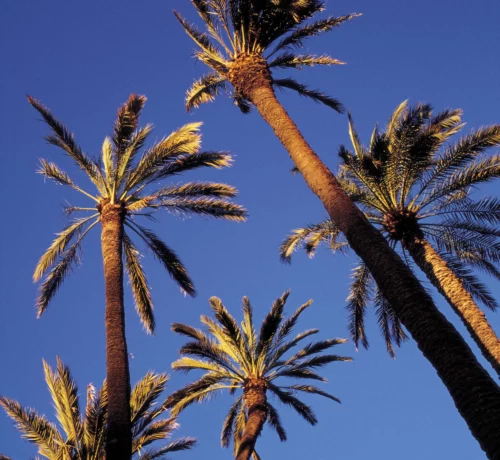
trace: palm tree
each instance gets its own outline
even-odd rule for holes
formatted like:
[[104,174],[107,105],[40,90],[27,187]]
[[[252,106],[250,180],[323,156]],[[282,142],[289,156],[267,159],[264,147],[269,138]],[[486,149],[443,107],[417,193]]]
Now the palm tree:
[[[463,128],[460,110],[447,110],[433,116],[430,104],[419,104],[409,108],[406,100],[394,111],[384,132],[380,133],[375,129],[368,148],[362,147],[350,116],[349,127],[354,153],[341,146],[340,153],[343,162],[340,177],[345,190],[360,204],[370,222],[379,227],[393,247],[399,246],[406,260],[408,254],[459,316],[484,355],[500,375],[500,341],[474,299],[494,311],[498,306],[497,301],[483,284],[471,273],[470,268],[478,268],[500,280],[500,273],[496,265],[500,262],[500,231],[491,226],[500,222],[500,200],[488,196],[475,201],[471,197],[474,186],[500,177],[500,155],[484,156],[489,148],[500,145],[500,124],[480,129],[443,148],[443,144]],[[364,328],[364,313],[374,288],[373,278],[364,263],[355,268],[349,297],[350,329],[356,346],[360,340],[364,346],[368,345]],[[346,243],[340,239],[340,232],[333,222],[327,220],[317,225],[297,230],[284,241],[280,249],[282,260],[289,261],[294,248],[302,245],[311,257],[320,242],[327,242],[333,251],[345,248]],[[402,337],[401,328],[393,310],[378,292],[377,295],[378,313],[388,348],[393,339],[398,343]]]
[[[84,414],[81,413],[78,398],[78,389],[69,368],[57,357],[57,369],[53,369],[43,360],[45,378],[62,432],[52,422],[32,408],[22,406],[17,401],[4,397],[0,397],[0,404],[15,423],[23,437],[37,446],[39,455],[50,460],[105,460],[105,425],[108,413],[108,394],[105,382],[98,392],[91,383],[87,388],[87,400]],[[164,391],[168,378],[166,374],[157,374],[150,371],[133,388],[129,402],[131,421],[132,453],[134,459],[149,460],[161,458],[168,453],[189,449],[195,445],[195,438],[179,438],[161,447],[149,447],[153,442],[167,439],[178,426],[176,417],[161,418],[167,414],[164,404],[156,406],[156,402]]]
[[77,144],[69,130],[53,117],[49,110],[31,97],[29,101],[54,132],[47,140],[65,151],[85,173],[98,190],[95,196],[81,188],[54,163],[42,159],[39,173],[59,184],[69,186],[93,200],[95,207],[67,207],[67,213],[88,212],[90,216],[73,220],[56,238],[38,262],[34,275],[35,282],[46,274],[37,299],[38,317],[42,314],[78,258],[83,238],[100,222],[106,296],[106,359],[109,402],[107,460],[122,460],[130,456],[131,447],[129,406],[130,390],[127,347],[125,337],[123,290],[123,256],[130,281],[137,311],[146,330],[152,334],[155,325],[150,290],[141,264],[139,252],[125,228],[142,240],[185,293],[195,296],[195,289],[186,269],[174,251],[153,232],[136,222],[139,217],[151,218],[153,213],[161,209],[183,214],[198,214],[236,221],[245,220],[246,210],[228,200],[237,194],[236,188],[224,184],[207,182],[190,182],[182,184],[170,184],[159,188],[158,183],[165,179],[193,169],[204,167],[222,168],[230,165],[231,157],[227,153],[214,151],[200,152],[200,123],[187,124],[155,144],[138,157],[140,151],[152,130],[152,126],[138,127],[139,117],[146,100],[145,96],[131,95],[126,103],[119,108],[112,138],[104,139],[101,160],[95,160],[86,155]]
[[322,0],[191,0],[208,30],[205,34],[176,14],[183,27],[199,48],[195,56],[213,70],[198,80],[188,92],[186,104],[188,109],[213,100],[215,96],[233,86],[232,98],[243,112],[248,112],[253,105],[273,130],[289,154],[311,190],[319,197],[332,221],[340,228],[352,248],[368,267],[381,291],[393,307],[396,314],[415,340],[423,354],[432,364],[449,391],[459,411],[466,421],[473,434],[488,453],[500,455],[500,439],[496,434],[500,428],[500,389],[478,362],[471,350],[457,331],[436,308],[430,296],[422,287],[413,273],[345,193],[336,178],[311,148],[276,97],[273,87],[292,89],[338,111],[342,108],[338,101],[288,78],[283,79],[275,78],[273,71],[280,68],[301,68],[314,65],[339,64],[337,60],[324,56],[301,55],[294,52],[308,38],[330,30],[356,16],[331,17],[307,23],[325,7]]
[[253,310],[247,297],[243,298],[243,321],[240,326],[223,305],[220,299],[213,297],[209,301],[216,320],[201,315],[201,322],[207,327],[208,333],[184,324],[174,324],[171,329],[194,340],[181,347],[180,353],[184,356],[172,364],[173,369],[187,372],[196,369],[205,371],[203,377],[179,390],[167,398],[166,405],[175,417],[192,403],[204,401],[218,391],[227,389],[232,396],[240,389],[243,393],[236,398],[228,413],[223,425],[221,441],[223,447],[229,446],[232,436],[234,443],[234,455],[237,460],[247,460],[253,455],[254,459],[259,459],[254,450],[256,441],[266,422],[276,431],[281,441],[285,441],[287,437],[278,413],[267,397],[268,392],[293,409],[313,426],[318,422],[311,408],[296,397],[297,392],[317,394],[339,402],[337,398],[314,386],[301,384],[283,385],[277,382],[278,377],[327,381],[314,370],[334,361],[351,361],[351,358],[320,353],[346,341],[345,339],[331,339],[310,343],[287,359],[286,354],[304,339],[317,333],[319,329],[311,329],[297,335],[291,340],[289,336],[302,313],[311,305],[312,300],[299,307],[293,315],[285,320],[283,314],[289,291],[275,301],[257,333],[253,324]]

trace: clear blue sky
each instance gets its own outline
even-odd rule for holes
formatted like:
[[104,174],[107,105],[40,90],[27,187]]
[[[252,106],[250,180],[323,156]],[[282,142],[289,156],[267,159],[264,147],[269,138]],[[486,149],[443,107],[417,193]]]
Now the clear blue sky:
[[[195,19],[187,0],[118,1],[6,0],[0,1],[1,109],[0,157],[2,164],[2,201],[1,250],[0,393],[35,407],[53,419],[51,403],[43,380],[42,357],[54,364],[56,353],[71,367],[84,398],[87,382],[100,383],[104,377],[104,297],[99,235],[96,230],[85,244],[83,266],[71,275],[41,320],[35,319],[34,301],[37,291],[30,278],[37,259],[66,222],[61,209],[64,202],[81,203],[80,197],[65,189],[45,182],[35,171],[39,157],[49,158],[75,173],[69,159],[41,139],[48,131],[24,97],[27,92],[42,101],[73,130],[86,152],[97,153],[105,136],[111,132],[116,110],[132,91],[149,97],[142,121],[155,123],[158,138],[189,121],[204,121],[204,148],[232,150],[237,161],[230,170],[192,173],[185,178],[219,180],[239,187],[239,201],[251,211],[245,225],[192,218],[183,221],[166,215],[156,227],[160,235],[179,252],[194,278],[199,294],[196,299],[185,299],[151,256],[145,260],[156,304],[157,335],[151,338],[143,333],[128,292],[126,299],[127,333],[133,383],[149,369],[168,372],[182,342],[169,330],[172,321],[196,325],[200,314],[209,313],[207,298],[216,294],[238,315],[241,297],[248,294],[260,319],[277,296],[291,287],[290,310],[312,297],[315,301],[300,327],[321,327],[321,337],[347,337],[345,301],[353,259],[321,251],[312,262],[299,253],[291,267],[279,264],[277,246],[290,229],[323,219],[324,210],[299,177],[290,174],[291,160],[257,113],[244,117],[224,98],[187,115],[182,107],[185,90],[205,69],[191,58],[193,45],[172,16],[172,7]],[[353,114],[365,142],[377,120],[383,124],[397,104],[405,99],[430,102],[437,108],[462,107],[469,128],[500,121],[500,28],[500,2],[493,0],[424,0],[417,2],[394,0],[329,0],[327,13],[338,15],[361,11],[364,16],[306,44],[308,50],[348,61],[348,65],[331,69],[312,69],[296,75],[304,81],[341,99]],[[314,429],[283,407],[282,415],[290,440],[283,444],[267,429],[257,446],[263,458],[374,460],[412,460],[435,459],[474,460],[484,458],[436,374],[411,341],[398,351],[395,362],[386,354],[372,313],[367,320],[371,350],[356,352],[351,342],[337,351],[355,358],[354,363],[338,363],[326,368],[327,390],[343,400],[342,406],[318,397],[306,398],[316,410],[320,422]],[[347,142],[347,118],[292,94],[279,96],[305,135],[327,164],[335,169],[337,145]],[[179,434],[196,436],[200,443],[195,451],[174,455],[180,459],[212,458],[231,459],[231,451],[219,448],[220,429],[230,398],[222,397],[209,403],[191,407],[181,415]],[[19,460],[34,457],[35,447],[22,440],[5,415],[0,413],[0,452]],[[177,389],[192,377],[172,375],[169,390]],[[487,313],[492,325],[500,332],[500,317]],[[438,305],[456,323],[447,305],[439,299]],[[487,280],[496,295],[500,295],[500,284]]]

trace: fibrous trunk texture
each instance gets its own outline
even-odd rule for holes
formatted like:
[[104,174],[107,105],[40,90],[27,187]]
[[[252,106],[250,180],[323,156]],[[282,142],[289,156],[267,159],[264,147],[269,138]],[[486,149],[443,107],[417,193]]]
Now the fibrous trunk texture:
[[375,229],[344,192],[333,175],[307,143],[294,123],[277,99],[271,85],[269,73],[262,62],[255,62],[247,68],[260,78],[245,78],[244,67],[235,67],[230,79],[236,89],[253,103],[263,118],[271,127],[288,152],[311,190],[319,197],[330,217],[341,230],[352,248],[365,263],[376,281],[379,288],[411,335],[426,358],[430,361],[451,395],[458,410],[468,425],[473,435],[490,458],[500,458],[500,388],[480,365],[469,347],[457,331],[436,308],[431,298],[420,284],[412,272],[389,246],[382,234]]
[[248,382],[245,386],[244,393],[244,401],[248,414],[248,418],[240,444],[236,456],[236,460],[250,460],[255,447],[256,441],[261,432],[267,418],[267,404],[265,383],[257,380]]
[[104,269],[106,304],[105,320],[106,332],[106,372],[108,403],[108,408],[106,438],[106,460],[121,460],[130,459],[131,455],[130,403],[130,381],[127,346],[125,336],[125,323],[123,293],[123,273],[122,252],[123,230],[123,210],[120,204],[106,204],[101,211],[102,229],[101,239]]
[[446,299],[450,305],[460,318],[485,357],[500,376],[500,341],[487,320],[484,313],[476,304],[459,279],[426,239],[422,237],[415,236],[412,240],[404,242],[411,256],[419,267],[426,275],[431,282]]

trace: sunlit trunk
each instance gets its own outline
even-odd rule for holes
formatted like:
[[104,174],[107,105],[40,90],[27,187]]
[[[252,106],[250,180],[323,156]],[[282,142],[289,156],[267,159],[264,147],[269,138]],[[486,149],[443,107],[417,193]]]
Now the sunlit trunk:
[[104,265],[106,304],[105,320],[106,332],[106,372],[108,403],[106,438],[106,460],[121,460],[130,459],[131,455],[130,403],[130,382],[127,346],[125,336],[125,323],[123,293],[123,272],[122,253],[123,231],[123,211],[120,205],[108,204],[103,207],[101,214],[102,224],[102,250]]
[[490,458],[500,458],[500,389],[479,363],[469,347],[457,331],[436,308],[432,300],[411,271],[390,247],[383,236],[370,223],[344,192],[333,175],[307,143],[294,123],[277,99],[270,82],[270,76],[264,62],[253,62],[246,57],[241,59],[241,64],[233,69],[229,77],[234,86],[254,104],[260,114],[271,127],[288,152],[310,188],[320,199],[333,222],[341,229],[351,247],[366,264],[376,281],[379,288],[413,338],[424,355],[432,364],[451,395],[457,408],[469,427],[473,435]]
[[249,383],[246,386],[244,392],[244,402],[248,413],[248,417],[235,459],[238,460],[249,460],[254,450],[257,439],[261,432],[267,418],[266,397],[266,390],[264,385],[260,382],[256,382],[255,384]]
[[500,341],[487,320],[484,313],[476,304],[459,279],[425,238],[415,237],[410,241],[406,241],[405,244],[411,256],[419,267],[426,275],[431,282],[446,299],[450,305],[460,318],[485,357],[492,365],[496,372],[500,375]]

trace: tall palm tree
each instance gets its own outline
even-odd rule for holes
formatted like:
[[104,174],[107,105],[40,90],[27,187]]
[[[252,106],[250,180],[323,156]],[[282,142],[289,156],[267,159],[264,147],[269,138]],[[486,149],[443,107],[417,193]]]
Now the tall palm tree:
[[267,397],[268,392],[293,409],[313,426],[318,422],[311,408],[297,398],[296,394],[301,392],[320,395],[339,402],[337,398],[312,385],[296,384],[283,385],[276,380],[283,377],[327,381],[314,370],[334,361],[351,361],[351,358],[320,353],[346,341],[342,339],[332,339],[309,343],[299,351],[286,358],[286,353],[308,337],[317,333],[319,329],[311,329],[290,338],[291,333],[302,312],[311,305],[312,300],[300,306],[292,316],[284,320],[284,308],[289,294],[288,290],[273,303],[271,310],[265,318],[259,332],[255,331],[253,320],[253,310],[247,297],[243,298],[243,321],[240,327],[218,298],[212,297],[209,302],[217,321],[201,315],[201,322],[207,327],[208,333],[184,324],[173,324],[173,331],[193,339],[181,348],[180,353],[184,356],[172,364],[173,369],[187,372],[197,368],[205,372],[202,378],[177,391],[168,398],[166,404],[174,416],[193,403],[203,401],[220,390],[228,390],[231,395],[241,390],[242,394],[236,398],[223,424],[221,442],[223,447],[229,446],[232,436],[234,443],[234,455],[237,460],[247,460],[253,455],[254,459],[259,458],[253,449],[266,421],[276,431],[282,442],[288,439],[278,413]]
[[127,347],[126,343],[123,292],[123,256],[130,281],[137,311],[146,330],[152,334],[155,325],[150,291],[140,260],[140,254],[132,240],[131,234],[138,236],[153,253],[185,293],[195,296],[195,289],[186,269],[174,251],[153,232],[136,222],[139,217],[151,218],[158,209],[187,214],[198,214],[236,221],[244,221],[246,213],[244,209],[228,200],[237,193],[236,189],[225,184],[206,182],[192,182],[159,186],[160,181],[190,170],[203,167],[223,168],[230,165],[231,157],[227,153],[214,151],[200,152],[200,123],[187,124],[139,154],[152,130],[152,125],[139,128],[139,116],[147,98],[133,94],[119,109],[112,138],[106,138],[103,144],[101,158],[95,161],[82,151],[67,128],[54,118],[49,110],[29,96],[29,100],[53,131],[47,142],[62,148],[77,164],[96,187],[97,194],[92,194],[82,189],[54,163],[42,159],[39,173],[59,184],[69,186],[92,200],[96,207],[67,207],[67,213],[88,212],[90,216],[73,220],[56,238],[38,262],[34,275],[35,282],[46,274],[37,299],[38,316],[43,313],[78,257],[83,239],[91,229],[100,223],[106,297],[106,359],[109,402],[107,460],[122,460],[130,456],[131,447],[129,406],[130,390]]
[[430,296],[422,287],[413,273],[350,199],[334,176],[308,144],[275,95],[274,87],[289,88],[339,111],[342,107],[338,101],[288,78],[283,79],[275,78],[273,71],[279,68],[300,69],[307,66],[337,64],[337,60],[324,56],[299,55],[293,50],[302,46],[305,39],[330,30],[356,16],[331,17],[310,22],[306,22],[325,8],[322,0],[191,0],[208,30],[205,34],[176,14],[183,27],[199,48],[195,56],[213,70],[198,80],[188,92],[186,104],[188,109],[209,101],[232,85],[232,97],[243,112],[248,112],[253,105],[273,130],[286,149],[311,190],[319,197],[332,221],[338,225],[352,248],[366,264],[384,295],[388,299],[402,323],[412,335],[423,354],[433,365],[475,437],[489,454],[500,454],[500,439],[496,434],[500,428],[500,389],[478,362],[471,350],[457,331],[436,308]]
[[[463,128],[460,110],[447,110],[433,116],[430,104],[419,104],[409,108],[406,100],[395,109],[384,132],[374,131],[368,148],[362,145],[350,116],[349,127],[354,152],[341,147],[340,154],[343,161],[339,177],[347,193],[360,204],[370,222],[379,227],[393,247],[399,246],[406,260],[410,257],[445,298],[464,323],[473,338],[496,371],[500,375],[500,341],[474,299],[495,311],[499,304],[486,287],[471,273],[470,268],[478,268],[500,280],[500,272],[497,266],[500,261],[500,231],[493,225],[500,223],[500,199],[486,197],[474,201],[471,196],[475,186],[500,177],[500,155],[484,156],[488,149],[500,145],[500,124],[483,128],[468,135],[444,148],[444,143]],[[347,247],[333,221],[327,220],[315,225],[297,230],[284,241],[280,249],[282,260],[288,261],[296,247],[303,246],[311,257],[320,242],[327,242],[333,251]],[[351,334],[356,344],[368,345],[364,328],[364,312],[374,290],[373,279],[365,264],[361,263],[354,271],[349,300]],[[393,339],[400,341],[402,331],[394,311],[378,292],[376,296],[380,321],[389,350]]]
[[[0,404],[15,423],[23,437],[37,446],[39,455],[50,460],[105,460],[105,425],[108,413],[108,394],[105,382],[98,392],[91,383],[87,388],[87,400],[84,415],[81,411],[78,396],[78,388],[67,366],[57,357],[57,368],[53,369],[43,360],[45,378],[62,432],[43,415],[31,408],[22,406],[17,401],[4,397],[0,397]],[[149,460],[161,458],[168,453],[189,449],[196,443],[194,438],[179,438],[161,447],[149,447],[154,441],[167,440],[178,426],[176,417],[165,417],[166,409],[163,404],[157,405],[158,399],[164,391],[168,379],[167,375],[148,372],[136,385],[131,392],[130,403],[132,454],[134,459]]]

